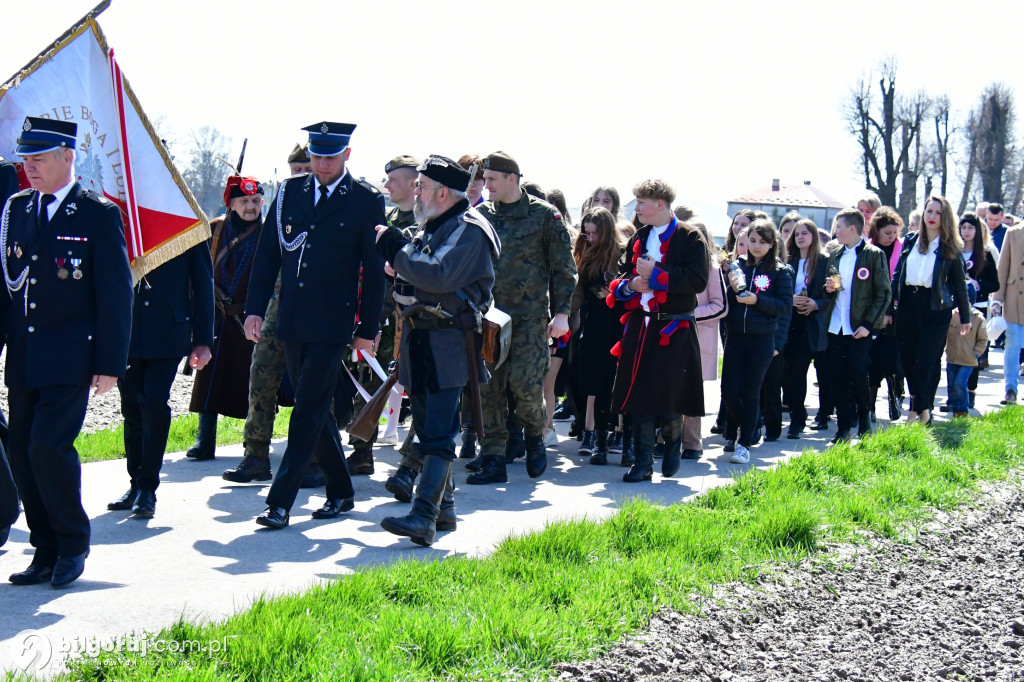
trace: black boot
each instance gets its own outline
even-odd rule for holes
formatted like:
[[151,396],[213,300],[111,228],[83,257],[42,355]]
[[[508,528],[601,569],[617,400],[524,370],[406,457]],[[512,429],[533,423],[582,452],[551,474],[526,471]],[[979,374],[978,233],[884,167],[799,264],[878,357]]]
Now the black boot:
[[632,420],[626,420],[623,426],[623,446],[620,466],[626,467],[630,467],[635,463],[634,451],[635,453],[633,434]]
[[411,501],[417,472],[410,468],[403,465],[402,464],[393,475],[388,478],[385,484],[385,489],[389,492],[393,494],[396,500],[407,503]]
[[648,421],[634,424],[634,439],[635,461],[628,472],[623,477],[623,482],[639,482],[652,479],[653,473],[653,453],[655,445],[654,421]]
[[199,418],[199,422],[196,440],[192,447],[187,450],[186,456],[196,460],[209,460],[214,458],[216,446],[216,435],[218,416],[216,413],[200,413]]
[[454,475],[450,474],[445,488],[435,526],[437,531],[452,531],[456,530],[457,524],[457,518],[454,499]]
[[595,449],[588,462],[592,465],[607,465],[608,449],[608,433],[603,430],[596,430]]
[[482,452],[478,452],[477,456],[465,465],[465,469],[471,472],[479,472],[483,465],[483,457]]
[[528,475],[532,478],[538,478],[546,471],[547,465],[546,449],[543,440],[543,436],[525,436],[526,462],[526,468]]
[[477,485],[497,483],[504,483],[508,481],[505,458],[502,456],[482,456],[481,469],[477,472],[470,474],[467,478],[467,483],[473,485]]
[[228,481],[240,483],[248,483],[254,481],[267,481],[272,479],[272,472],[269,463],[269,459],[263,459],[253,455],[247,454],[237,466],[222,473],[222,478]]
[[505,464],[511,463],[516,459],[523,457],[526,453],[526,445],[525,436],[522,432],[510,434],[506,444]]
[[462,433],[462,443],[458,458],[472,459],[476,457],[477,447],[477,435],[470,429],[465,429]]
[[680,467],[681,459],[681,447],[682,445],[680,437],[675,437],[674,439],[666,440],[663,459],[662,460],[662,475],[665,477],[671,477],[675,475]]
[[888,392],[888,401],[889,417],[890,421],[898,421],[902,415],[902,406],[901,408],[902,397],[899,393],[898,385],[895,376],[891,376],[887,378]]
[[425,546],[431,545],[434,540],[439,509],[450,475],[451,462],[440,456],[428,454],[425,459],[412,508],[410,514],[402,517],[385,517],[380,524],[387,531],[397,535],[409,537],[414,543]]

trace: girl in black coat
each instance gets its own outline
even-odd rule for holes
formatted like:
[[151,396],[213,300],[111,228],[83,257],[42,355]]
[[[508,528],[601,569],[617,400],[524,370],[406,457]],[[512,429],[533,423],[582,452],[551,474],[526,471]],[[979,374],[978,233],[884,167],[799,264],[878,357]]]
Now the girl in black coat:
[[729,313],[726,319],[728,330],[724,353],[722,377],[722,399],[729,418],[726,434],[727,449],[734,449],[730,462],[748,464],[750,457],[749,449],[757,420],[760,391],[767,368],[784,343],[793,299],[793,272],[780,258],[779,234],[770,219],[757,219],[748,229],[748,254],[745,260],[738,262],[746,284],[741,288],[737,276],[730,276]]
[[[990,242],[989,230],[974,212],[965,212],[960,219],[959,230],[964,243],[963,255],[965,266],[968,286],[974,286],[976,294],[975,307],[987,316],[989,295],[999,290],[999,280],[997,266],[997,254]],[[980,373],[988,364],[988,345],[979,360],[979,364],[972,371],[968,381],[969,397],[969,407],[973,408]]]

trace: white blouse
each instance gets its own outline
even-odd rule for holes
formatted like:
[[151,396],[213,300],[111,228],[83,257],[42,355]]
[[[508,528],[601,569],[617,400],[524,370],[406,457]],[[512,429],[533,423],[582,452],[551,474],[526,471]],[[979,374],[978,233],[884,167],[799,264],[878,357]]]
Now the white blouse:
[[928,244],[927,254],[920,254],[919,245],[915,244],[908,256],[906,263],[906,272],[905,283],[910,286],[915,286],[931,288],[936,256],[936,251],[939,247],[941,237],[937,236]]

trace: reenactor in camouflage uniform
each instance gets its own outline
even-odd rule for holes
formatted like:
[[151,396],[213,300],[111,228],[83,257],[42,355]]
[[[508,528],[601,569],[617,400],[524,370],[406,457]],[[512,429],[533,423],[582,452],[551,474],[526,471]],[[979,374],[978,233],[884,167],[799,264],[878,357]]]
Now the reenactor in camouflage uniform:
[[[570,301],[577,277],[570,236],[559,211],[545,201],[526,194],[520,187],[521,173],[515,159],[501,151],[484,158],[484,177],[490,199],[478,207],[498,234],[502,245],[501,254],[495,268],[494,302],[496,306],[512,317],[512,344],[507,360],[492,372],[491,381],[481,386],[484,436],[481,440],[482,469],[466,478],[469,484],[506,483],[506,442],[509,436],[506,424],[508,412],[507,387],[515,399],[517,415],[525,427],[527,473],[533,478],[541,476],[547,465],[543,434],[547,422],[542,382],[549,367],[548,339],[562,336],[569,332],[568,317]],[[555,316],[549,320],[549,284],[555,298]]]
[[[270,448],[282,384],[286,374],[284,351],[282,344],[277,340],[278,301],[280,293],[280,277],[278,277],[272,298],[267,308],[260,340],[255,347],[250,368],[249,391],[249,405],[243,433],[244,457],[236,467],[223,472],[222,479],[239,483],[271,480],[272,476],[269,459]],[[296,144],[287,159],[292,177],[308,174],[311,170],[310,161],[305,148]],[[310,466],[302,482],[303,489],[324,486],[325,479],[314,453]]]

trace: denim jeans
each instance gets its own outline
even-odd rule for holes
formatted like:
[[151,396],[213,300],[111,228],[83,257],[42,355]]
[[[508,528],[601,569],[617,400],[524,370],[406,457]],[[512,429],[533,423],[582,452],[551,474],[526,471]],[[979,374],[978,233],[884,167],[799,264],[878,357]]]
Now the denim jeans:
[[1017,392],[1020,368],[1019,361],[1021,349],[1024,342],[1024,324],[1007,323],[1007,329],[1005,334],[1004,363],[1004,374],[1005,390]]
[[955,413],[969,411],[969,402],[968,383],[973,367],[951,364],[947,364],[946,370],[948,399],[950,410]]

